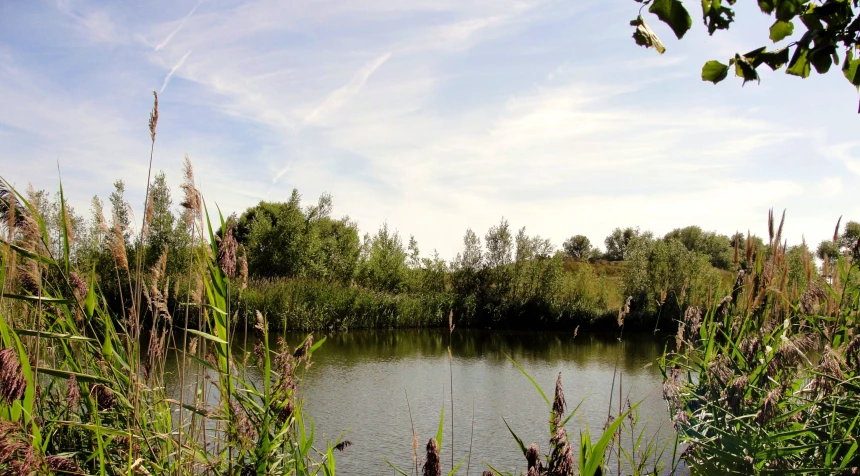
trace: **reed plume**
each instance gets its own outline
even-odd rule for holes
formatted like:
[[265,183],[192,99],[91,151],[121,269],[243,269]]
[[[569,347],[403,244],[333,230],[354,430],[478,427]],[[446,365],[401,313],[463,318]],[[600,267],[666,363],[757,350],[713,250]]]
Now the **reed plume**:
[[35,449],[30,442],[29,436],[24,432],[22,427],[18,423],[6,421],[0,421],[0,467],[4,466],[8,469],[4,472],[4,475],[30,475],[40,467],[40,459]]
[[158,107],[158,96],[156,91],[153,91],[154,101],[153,107],[150,114],[149,123],[149,128],[151,136],[151,141],[155,142],[157,124],[159,116]]
[[80,400],[80,390],[74,374],[70,376],[68,381],[68,385],[65,397],[69,408],[75,408]]
[[46,457],[46,462],[49,469],[54,473],[58,475],[83,475],[88,474],[83,471],[77,463],[61,456],[54,455]]
[[193,168],[189,157],[186,153],[184,160],[183,171],[184,178],[183,182],[179,187],[183,189],[184,196],[180,206],[184,209],[182,217],[184,222],[189,226],[193,226],[201,216],[202,204],[200,193],[195,186],[194,181]]
[[15,401],[22,399],[27,385],[17,353],[13,348],[7,348],[0,351],[0,400],[4,401],[7,405],[11,405]]
[[218,262],[221,268],[227,276],[231,279],[235,278],[236,274],[236,253],[238,244],[233,235],[233,226],[227,225],[224,235],[218,247]]
[[441,476],[440,457],[440,448],[435,438],[430,438],[426,447],[426,458],[425,463],[423,466],[423,476]]
[[346,448],[353,445],[353,443],[349,440],[344,440],[333,447],[333,449],[341,452],[345,451]]

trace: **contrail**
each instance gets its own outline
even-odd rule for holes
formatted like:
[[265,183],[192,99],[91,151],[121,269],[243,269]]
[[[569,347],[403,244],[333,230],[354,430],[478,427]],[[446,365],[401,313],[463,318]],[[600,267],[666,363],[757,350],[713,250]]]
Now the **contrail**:
[[175,73],[184,63],[188,57],[191,53],[190,49],[171,70],[167,75],[164,80],[164,82],[159,93],[163,93],[169,82],[172,77]]
[[373,60],[365,64],[351,79],[346,85],[330,93],[322,103],[318,106],[305,118],[305,122],[311,123],[320,122],[329,117],[354,97],[363,87],[372,74],[392,56],[390,51]]
[[178,32],[182,29],[189,18],[193,15],[196,10],[203,2],[203,0],[200,0],[191,10],[181,21],[177,28],[172,31],[160,44],[155,47],[155,51],[158,51],[165,47]]

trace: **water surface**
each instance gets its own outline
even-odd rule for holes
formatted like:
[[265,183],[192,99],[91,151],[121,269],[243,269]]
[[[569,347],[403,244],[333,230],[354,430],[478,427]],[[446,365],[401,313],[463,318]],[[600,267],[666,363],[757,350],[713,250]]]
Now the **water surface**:
[[[443,474],[451,469],[452,443],[455,464],[471,455],[457,473],[479,475],[489,462],[497,471],[525,472],[525,461],[502,419],[506,420],[526,444],[537,443],[542,453],[549,452],[548,407],[530,381],[505,357],[510,356],[532,376],[551,400],[557,375],[561,372],[568,408],[581,407],[566,427],[575,447],[578,443],[580,430],[588,426],[594,435],[604,428],[612,394],[616,414],[620,387],[623,402],[638,403],[639,416],[647,433],[665,441],[674,435],[662,395],[661,377],[656,361],[663,349],[663,341],[650,335],[630,335],[620,342],[613,336],[581,335],[574,337],[573,333],[457,330],[450,336],[451,361],[448,356],[449,334],[446,330],[367,330],[332,334],[317,352],[301,386],[306,412],[316,421],[317,447],[324,448],[326,439],[334,441],[344,432],[353,445],[336,458],[339,475],[397,474],[383,461],[383,457],[409,472],[412,462],[412,424],[417,430],[420,442],[419,457],[429,438],[435,436],[443,405],[445,409],[445,429],[442,448]],[[304,338],[304,334],[287,334],[288,343],[298,345]],[[453,438],[451,428],[451,385],[453,381]]]

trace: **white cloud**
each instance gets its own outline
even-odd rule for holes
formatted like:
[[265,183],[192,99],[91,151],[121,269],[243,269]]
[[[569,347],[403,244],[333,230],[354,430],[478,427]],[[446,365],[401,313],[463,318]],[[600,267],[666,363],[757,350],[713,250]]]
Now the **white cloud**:
[[826,197],[832,198],[840,195],[843,189],[842,177],[834,176],[836,177],[827,177],[820,180],[817,187],[820,195]]
[[361,69],[356,72],[347,84],[331,92],[320,105],[315,108],[305,119],[306,122],[316,124],[324,123],[326,119],[335,113],[354,97],[364,86],[368,80],[384,63],[390,59],[392,53],[388,52],[368,62]]

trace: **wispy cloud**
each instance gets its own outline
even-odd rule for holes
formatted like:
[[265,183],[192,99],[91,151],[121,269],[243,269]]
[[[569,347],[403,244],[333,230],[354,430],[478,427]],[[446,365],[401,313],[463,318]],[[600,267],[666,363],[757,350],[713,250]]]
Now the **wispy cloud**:
[[292,165],[288,165],[279,170],[272,179],[272,184],[274,185],[290,170],[291,166]]
[[164,79],[163,84],[160,90],[160,93],[163,93],[167,86],[170,80],[173,76],[183,65],[192,52],[188,51],[173,67]]
[[360,70],[356,72],[348,83],[342,87],[335,90],[330,93],[321,104],[316,107],[305,119],[306,122],[318,124],[323,122],[347,103],[362,89],[368,80],[384,63],[390,59],[392,53],[388,52],[363,65]]
[[185,26],[186,22],[190,19],[197,9],[203,2],[203,0],[199,0],[198,2],[180,22],[178,26],[166,36],[162,42],[155,46],[154,50],[158,51],[162,49],[167,46],[175,35]]

